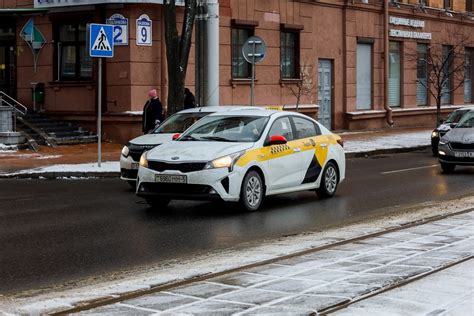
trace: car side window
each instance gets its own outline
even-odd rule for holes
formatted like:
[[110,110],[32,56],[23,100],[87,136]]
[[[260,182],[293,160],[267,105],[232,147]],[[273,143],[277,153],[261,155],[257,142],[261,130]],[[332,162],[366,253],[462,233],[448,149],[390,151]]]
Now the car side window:
[[272,135],[273,136],[277,135],[284,136],[288,142],[294,139],[292,130],[291,123],[288,117],[284,117],[278,119],[274,121],[272,126],[270,129],[268,137],[269,139]]
[[309,120],[303,118],[297,117],[293,117],[293,121],[295,125],[297,135],[297,139],[299,139],[316,136],[320,134],[319,127],[318,130],[315,123]]

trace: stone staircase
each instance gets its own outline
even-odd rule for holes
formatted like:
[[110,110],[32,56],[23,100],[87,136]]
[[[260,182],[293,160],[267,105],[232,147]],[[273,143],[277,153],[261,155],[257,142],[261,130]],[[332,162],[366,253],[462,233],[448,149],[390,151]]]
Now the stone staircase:
[[97,136],[90,131],[83,129],[82,127],[76,126],[70,123],[53,119],[44,114],[28,110],[27,114],[23,117],[19,117],[17,123],[17,129],[25,133],[30,144],[34,148],[34,143],[41,145],[47,145],[53,147],[60,145],[70,144],[89,143],[97,142]]

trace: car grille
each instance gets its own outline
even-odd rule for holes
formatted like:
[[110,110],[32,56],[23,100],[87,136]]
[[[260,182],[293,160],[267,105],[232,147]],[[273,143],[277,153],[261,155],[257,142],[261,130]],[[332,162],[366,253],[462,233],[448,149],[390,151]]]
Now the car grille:
[[148,168],[157,171],[161,172],[167,170],[175,170],[180,171],[184,173],[197,171],[202,170],[203,170],[206,164],[205,162],[203,163],[199,162],[191,163],[168,163],[160,161],[148,161]]
[[449,145],[453,150],[474,150],[474,143],[467,144],[463,143],[454,142],[450,142]]
[[143,153],[143,152],[151,149],[161,144],[138,145],[134,144],[128,144],[129,152],[129,154],[134,161],[139,161],[141,156]]

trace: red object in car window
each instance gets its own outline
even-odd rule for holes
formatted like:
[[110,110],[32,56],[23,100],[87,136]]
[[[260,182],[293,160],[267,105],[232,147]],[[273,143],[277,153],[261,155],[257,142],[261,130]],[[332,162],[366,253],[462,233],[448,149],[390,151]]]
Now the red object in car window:
[[172,138],[173,141],[179,138],[181,135],[180,133],[177,133],[173,135]]

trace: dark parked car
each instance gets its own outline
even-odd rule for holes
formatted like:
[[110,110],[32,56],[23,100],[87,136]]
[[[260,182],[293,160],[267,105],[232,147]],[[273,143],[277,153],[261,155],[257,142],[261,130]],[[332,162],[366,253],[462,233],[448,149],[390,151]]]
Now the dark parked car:
[[446,120],[442,122],[438,127],[434,129],[431,135],[431,146],[433,155],[436,156],[438,155],[438,145],[440,138],[444,136],[448,132],[457,124],[460,119],[466,112],[470,111],[474,107],[464,107],[454,111],[448,116]]
[[471,109],[463,115],[454,128],[453,128],[441,138],[439,142],[438,155],[442,170],[446,173],[454,171],[456,165],[467,165],[474,166],[474,109]]

